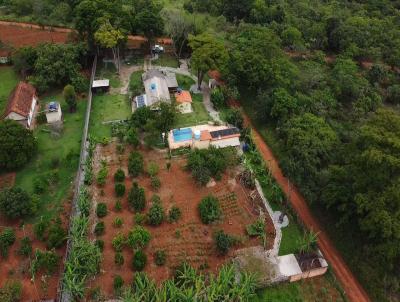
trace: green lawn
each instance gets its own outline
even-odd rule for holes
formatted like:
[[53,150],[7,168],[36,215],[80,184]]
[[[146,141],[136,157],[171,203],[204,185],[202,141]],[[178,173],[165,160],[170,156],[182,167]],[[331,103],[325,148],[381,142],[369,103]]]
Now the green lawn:
[[0,115],[2,115],[5,109],[7,103],[8,97],[13,88],[15,87],[18,82],[18,75],[15,73],[13,68],[8,66],[3,66],[5,67],[0,67]]
[[92,109],[90,121],[89,132],[95,139],[100,140],[111,137],[111,124],[102,124],[105,122],[116,120],[121,120],[128,119],[131,115],[131,106],[127,99],[127,96],[123,95],[118,95],[104,94],[102,95],[94,95],[92,103]]
[[179,74],[176,74],[176,76],[179,87],[183,89],[184,90],[189,90],[192,85],[195,84],[195,81],[191,78],[187,76]]
[[58,181],[48,187],[48,189],[38,198],[39,206],[37,215],[28,222],[34,222],[41,216],[52,217],[61,211],[63,203],[70,195],[72,183],[75,178],[78,167],[78,163],[84,118],[87,103],[86,100],[78,101],[77,112],[70,114],[60,92],[58,93],[49,95],[40,99],[41,104],[45,104],[51,100],[56,100],[61,103],[64,120],[63,129],[59,138],[50,133],[50,127],[46,125],[40,125],[33,131],[38,140],[38,153],[29,164],[17,172],[16,181],[16,186],[21,187],[30,192],[34,192],[34,181],[37,179],[50,179],[49,175],[53,173],[58,174]]
[[129,89],[133,94],[135,96],[140,94],[144,92],[144,87],[143,83],[142,78],[143,71],[141,70],[139,71],[133,72],[130,77],[129,88]]
[[202,95],[198,94],[192,94],[192,101],[193,99],[192,105],[193,111],[192,113],[182,114],[179,113],[177,116],[177,119],[175,123],[175,127],[179,128],[180,127],[186,127],[194,125],[202,124],[206,123],[211,120],[211,119],[202,101]]
[[158,59],[153,61],[152,60],[152,65],[170,67],[177,68],[179,67],[179,63],[175,56],[167,54],[160,54]]
[[110,86],[113,88],[117,88],[121,87],[121,82],[117,73],[116,74],[116,69],[113,63],[109,62],[105,63],[103,62],[99,62],[98,67],[96,71],[96,78],[99,79],[105,78],[110,80]]

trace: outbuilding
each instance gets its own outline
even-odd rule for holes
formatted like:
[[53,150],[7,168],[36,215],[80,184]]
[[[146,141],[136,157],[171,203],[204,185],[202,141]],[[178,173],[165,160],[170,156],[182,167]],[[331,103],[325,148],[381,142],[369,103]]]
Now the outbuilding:
[[177,109],[178,109],[180,113],[184,114],[193,112],[192,107],[192,99],[191,95],[189,91],[181,91],[177,90],[179,91],[175,93],[175,98],[177,105]]
[[109,91],[110,87],[110,81],[107,79],[102,79],[100,80],[94,80],[92,84],[92,92],[95,93],[100,92],[104,93]]
[[62,112],[60,104],[57,102],[54,101],[49,103],[46,106],[46,115],[47,123],[56,123],[61,121],[62,119]]

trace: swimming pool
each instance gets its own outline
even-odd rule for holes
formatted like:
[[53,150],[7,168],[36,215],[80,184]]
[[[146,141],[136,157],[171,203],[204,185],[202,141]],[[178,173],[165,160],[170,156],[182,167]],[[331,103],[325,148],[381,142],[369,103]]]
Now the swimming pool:
[[192,129],[190,128],[185,128],[181,129],[175,129],[173,130],[173,134],[174,142],[180,142],[187,141],[192,139]]

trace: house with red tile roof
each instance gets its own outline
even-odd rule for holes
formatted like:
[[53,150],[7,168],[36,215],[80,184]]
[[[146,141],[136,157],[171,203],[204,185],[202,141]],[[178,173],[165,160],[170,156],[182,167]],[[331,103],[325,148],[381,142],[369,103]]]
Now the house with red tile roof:
[[177,104],[177,108],[182,114],[189,113],[193,112],[192,107],[192,99],[191,95],[189,91],[179,91],[175,93],[175,99]]
[[11,119],[16,121],[28,128],[32,128],[35,110],[38,103],[38,99],[37,95],[36,90],[31,84],[21,81],[14,89],[11,93],[9,97],[7,106],[4,115],[3,114],[4,119]]

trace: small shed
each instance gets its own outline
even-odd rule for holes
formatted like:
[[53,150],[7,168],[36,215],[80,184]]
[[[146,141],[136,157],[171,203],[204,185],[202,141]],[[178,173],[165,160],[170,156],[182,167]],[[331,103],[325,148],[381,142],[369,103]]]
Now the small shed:
[[94,80],[92,84],[92,91],[93,93],[102,92],[108,92],[110,88],[110,83],[109,79],[103,79],[99,80]]
[[10,60],[11,56],[11,51],[9,49],[5,49],[3,48],[1,49],[0,50],[0,64],[6,64],[10,63],[11,59]]
[[175,97],[177,104],[177,108],[182,114],[189,113],[193,112],[192,107],[192,99],[191,95],[189,91],[181,91],[179,89],[177,93],[175,93]]
[[46,106],[46,115],[47,123],[51,124],[52,123],[56,123],[61,121],[62,119],[62,112],[60,104],[57,102],[54,101],[49,103]]

